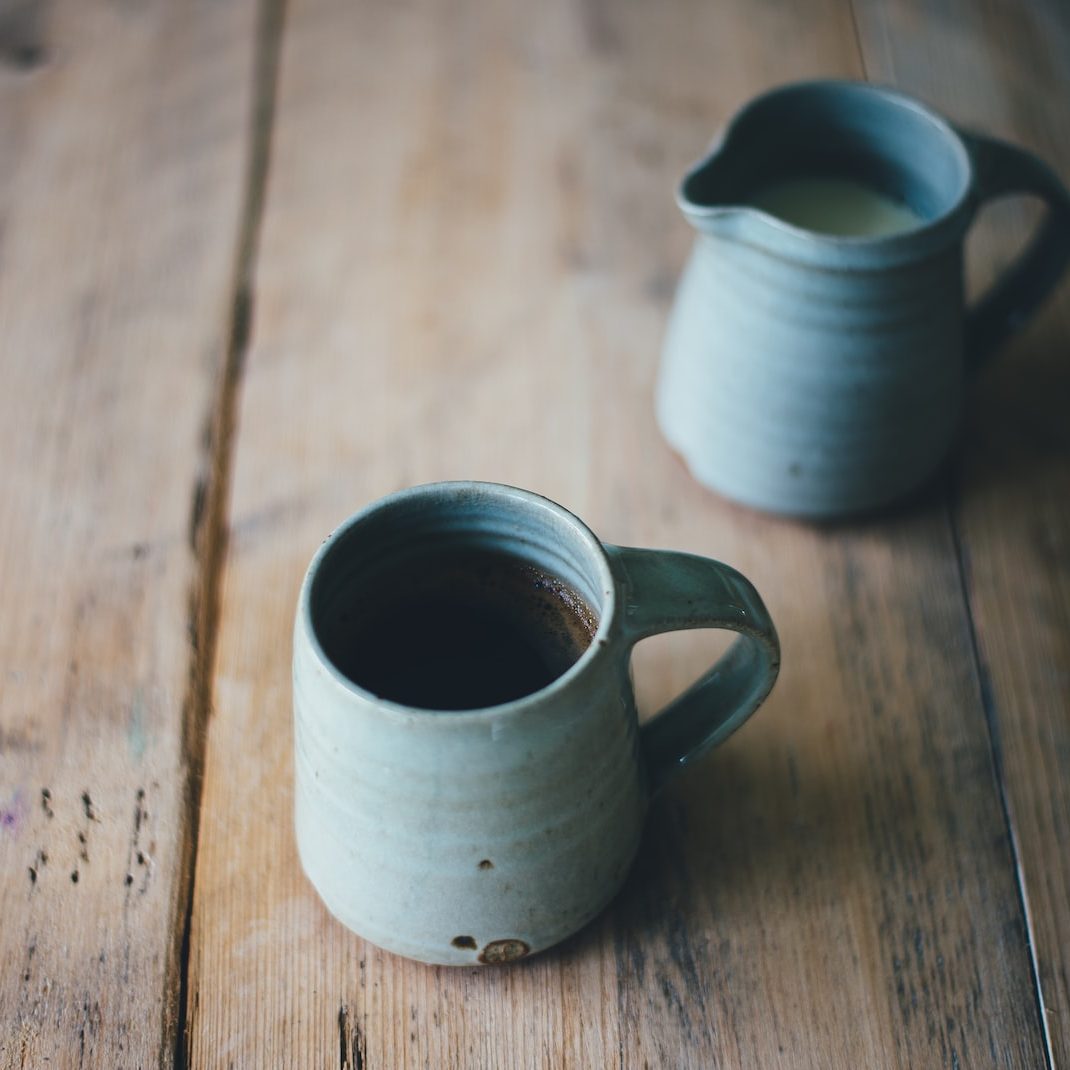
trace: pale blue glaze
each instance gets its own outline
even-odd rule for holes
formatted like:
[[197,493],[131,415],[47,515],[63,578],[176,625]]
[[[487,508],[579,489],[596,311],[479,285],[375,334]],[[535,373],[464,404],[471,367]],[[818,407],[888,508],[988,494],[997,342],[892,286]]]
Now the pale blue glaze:
[[[749,506],[818,518],[867,509],[892,501],[924,480],[944,458],[960,424],[966,373],[1031,313],[1056,282],[1070,257],[1070,196],[1047,167],[1025,151],[954,128],[928,108],[896,92],[860,83],[813,82],[779,88],[755,100],[738,114],[704,160],[685,176],[677,196],[682,211],[700,233],[681,281],[666,335],[657,395],[658,425],[700,482]],[[882,237],[837,237],[801,229],[743,204],[748,193],[777,178],[817,173],[855,178],[904,201],[922,218],[918,227]],[[1050,212],[1034,244],[969,317],[963,312],[963,238],[983,198],[1014,192],[1030,192],[1046,199]]]
[[[536,952],[570,935],[601,910],[621,886],[636,852],[649,797],[678,768],[727,736],[759,705],[774,684],[780,659],[776,633],[750,582],[725,565],[689,555],[605,546],[571,513],[535,494],[492,484],[447,482],[403,491],[354,516],[326,541],[310,565],[297,608],[294,647],[295,780],[296,834],[303,867],[331,911],[344,923],[384,948],[428,962],[461,965]],[[444,712],[408,707],[377,697],[337,671],[320,640],[343,604],[359,594],[364,576],[390,559],[399,562],[445,540],[502,548],[551,568],[583,593],[600,618],[592,646],[568,672],[544,689],[510,703],[480,710]],[[629,671],[632,645],[649,634],[692,627],[723,627],[741,634],[731,649],[696,686],[640,730]]]

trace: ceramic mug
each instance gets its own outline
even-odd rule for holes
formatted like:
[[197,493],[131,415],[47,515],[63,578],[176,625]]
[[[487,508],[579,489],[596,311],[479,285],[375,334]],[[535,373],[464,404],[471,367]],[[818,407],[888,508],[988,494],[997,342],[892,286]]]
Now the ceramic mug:
[[[331,912],[347,926],[384,949],[432,964],[469,965],[512,961],[561,941],[595,916],[619,890],[635,855],[649,798],[673,773],[731,734],[767,696],[778,674],[779,648],[774,626],[753,585],[726,564],[682,553],[604,545],[576,516],[537,494],[497,484],[458,482],[419,486],[382,499],[347,520],[323,543],[310,564],[299,598],[294,637],[295,813],[297,843],[304,870]],[[598,626],[580,659],[546,687],[500,706],[452,712],[406,706],[378,697],[345,675],[326,653],[345,613],[362,599],[374,574],[443,544],[505,553],[558,576],[594,609]],[[690,628],[723,628],[739,633],[733,645],[699,681],[646,724],[639,726],[630,674],[630,650],[644,636]]]
[[[709,154],[684,177],[676,199],[699,235],[678,289],[664,345],[657,395],[659,428],[701,483],[747,505],[782,513],[822,518],[881,506],[920,484],[940,466],[959,428],[965,381],[1011,332],[1019,328],[1053,287],[1070,259],[1070,195],[1052,171],[1033,154],[991,138],[957,129],[935,112],[898,92],[862,83],[821,81],[780,87],[752,101],[732,120]],[[787,221],[750,202],[773,182],[808,174],[852,180],[909,208],[917,223],[885,235],[822,233]],[[1047,202],[1048,214],[1031,246],[972,310],[963,309],[963,241],[982,201],[1010,194],[1033,194]]]

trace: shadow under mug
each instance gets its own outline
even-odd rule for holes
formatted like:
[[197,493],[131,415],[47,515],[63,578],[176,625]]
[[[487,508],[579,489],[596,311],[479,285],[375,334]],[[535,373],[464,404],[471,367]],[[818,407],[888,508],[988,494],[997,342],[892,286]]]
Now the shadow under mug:
[[[944,460],[959,428],[965,380],[1043,301],[1070,262],[1070,195],[1048,166],[1029,152],[981,134],[957,129],[931,109],[899,92],[863,83],[817,80],[778,88],[755,99],[736,114],[706,157],[683,178],[676,200],[699,234],[678,288],[664,343],[657,395],[658,426],[700,483],[745,504],[774,512],[819,518],[871,509],[891,502],[924,482]],[[918,218],[916,225],[878,236],[830,234],[797,226],[747,203],[771,183],[807,175],[847,179],[908,206]],[[973,309],[964,309],[962,243],[983,201],[1011,194],[1032,194],[1046,201],[1048,213],[1031,244]]]
[[[617,893],[636,854],[648,800],[674,772],[731,734],[767,696],[779,670],[779,646],[774,627],[756,590],[740,573],[716,561],[681,553],[604,545],[576,516],[537,494],[497,484],[457,482],[419,486],[382,499],[343,523],[322,545],[310,564],[299,598],[294,635],[295,799],[296,836],[303,868],[328,907],[345,925],[383,948],[424,962],[459,966],[512,961],[560,942],[594,917]],[[380,573],[446,546],[507,554],[552,573],[584,598],[599,621],[589,646],[570,668],[544,688],[499,706],[452,712],[410,707],[376,696],[342,673],[325,652],[324,640]],[[739,634],[732,646],[705,675],[652,720],[639,726],[629,668],[632,647],[645,636],[689,628],[724,628]]]

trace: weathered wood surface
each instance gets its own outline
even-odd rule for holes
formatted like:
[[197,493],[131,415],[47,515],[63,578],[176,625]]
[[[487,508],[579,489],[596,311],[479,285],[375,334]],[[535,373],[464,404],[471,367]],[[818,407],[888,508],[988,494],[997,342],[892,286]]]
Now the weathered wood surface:
[[51,5],[7,1],[0,6],[0,465],[0,660],[0,1067],[132,1067],[170,1066],[174,1055],[194,813],[188,777],[196,758],[197,680],[205,669],[194,645],[205,620],[204,526],[211,512],[212,418],[226,355],[236,251],[244,202],[255,6],[250,2],[119,4],[87,0]]
[[[1067,288],[978,380],[960,459],[949,481],[904,513],[821,530],[739,510],[698,489],[655,432],[651,394],[666,313],[690,237],[670,198],[678,175],[743,99],[796,76],[844,75],[900,84],[960,119],[1034,148],[1070,177],[1070,18],[1064,6],[849,2],[614,5],[295,0],[227,3],[61,4],[0,0],[0,584],[5,606],[0,742],[0,1067],[77,1066],[770,1066],[1043,1066],[1070,1067],[1070,464]],[[674,785],[656,806],[635,876],[609,912],[569,943],[513,970],[426,969],[379,952],[332,921],[300,873],[292,840],[289,645],[296,586],[319,539],[352,509],[403,485],[450,476],[505,480],[545,492],[580,513],[608,540],[710,553],[742,568],[765,594],[785,642],[785,671],[772,701],[741,734]],[[641,704],[653,710],[700,671],[718,640],[697,633],[644,643],[636,657]],[[1016,204],[993,209],[970,249],[978,286],[1009,258],[1035,212]],[[272,129],[275,47],[283,48],[277,120]],[[189,948],[183,944],[197,843]]]
[[[995,358],[979,379],[972,402],[953,506],[971,612],[976,633],[986,711],[991,719],[1028,905],[1045,1016],[1055,1068],[1070,1067],[1070,395],[1070,286],[1065,284],[1028,329]],[[964,124],[986,130],[1028,147],[1049,161],[1066,182],[1070,176],[1070,5],[1055,3],[984,6],[963,0],[945,5],[941,19],[923,19],[903,5],[857,3],[860,38],[868,77],[893,82],[922,96]],[[1028,203],[1007,201],[983,216],[972,247],[973,289],[978,289],[1014,255],[1037,214]]]
[[[700,491],[655,433],[650,397],[666,310],[690,237],[671,203],[674,180],[737,104],[774,81],[821,74],[862,76],[869,25],[842,2],[791,5],[346,4],[338,0],[294,0],[288,11],[251,341],[242,389],[189,957],[189,1052],[193,1066],[992,1066],[1037,1068],[1046,1060],[1026,927],[992,751],[955,531],[942,493],[900,515],[824,531],[750,514]],[[608,913],[572,942],[514,970],[462,971],[423,968],[377,951],[332,921],[300,873],[292,840],[289,645],[294,601],[304,565],[324,534],[356,506],[405,484],[446,477],[490,478],[532,487],[576,510],[609,540],[711,553],[742,568],[766,595],[785,644],[784,674],[772,701],[744,731],[672,788],[652,812],[648,841],[630,886]],[[643,653],[642,697],[653,708],[696,674],[708,654],[703,638],[688,637]],[[1003,592],[973,569],[970,592],[1002,608]],[[972,523],[974,561],[995,510]],[[984,650],[1001,642],[996,621],[979,626]],[[922,10],[905,19],[910,32],[925,32]],[[955,516],[971,527],[969,494]]]

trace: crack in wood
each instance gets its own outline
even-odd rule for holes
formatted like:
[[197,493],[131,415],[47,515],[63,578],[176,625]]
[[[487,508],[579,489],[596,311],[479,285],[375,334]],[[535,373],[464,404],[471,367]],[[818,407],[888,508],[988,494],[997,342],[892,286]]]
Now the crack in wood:
[[178,982],[164,1003],[161,1066],[166,1064],[167,1038],[174,1022],[172,1061],[175,1068],[190,1066],[190,964],[193,899],[199,832],[204,760],[211,701],[211,675],[217,637],[223,569],[230,535],[227,514],[238,402],[249,338],[253,304],[252,279],[263,213],[286,0],[261,0],[258,15],[253,94],[254,106],[243,210],[238,232],[230,318],[225,355],[214,404],[202,434],[200,473],[193,487],[188,533],[191,547],[199,567],[188,597],[187,624],[190,640],[190,662],[182,722],[182,750],[185,767],[184,804],[188,817],[180,855],[178,906],[168,974]]
[[340,1070],[366,1070],[366,1048],[364,1035],[360,1028],[355,1023],[351,1021],[348,1007],[344,1003],[340,1005],[338,1017],[339,1043],[339,1064]]
[[1020,915],[1027,946],[1035,1001],[1047,1070],[1053,1070],[1055,1063],[1054,1049],[1048,1022],[1039,964],[1035,927],[1030,913],[1020,847],[1008,796],[998,712],[988,666],[980,647],[971,592],[969,560],[956,513],[956,496],[954,491],[948,500],[947,513],[963,603],[975,677],[988,734],[992,772],[1002,813],[1009,851],[1013,865]]

